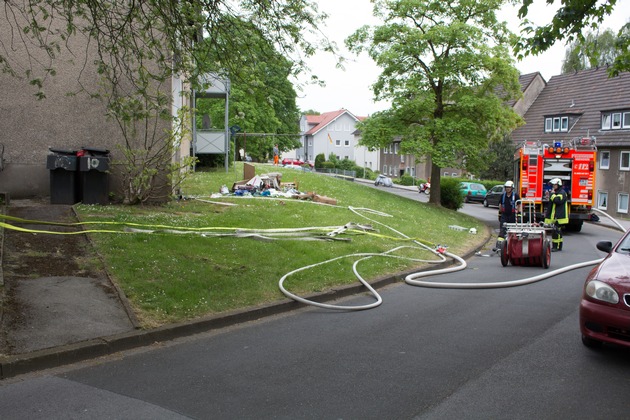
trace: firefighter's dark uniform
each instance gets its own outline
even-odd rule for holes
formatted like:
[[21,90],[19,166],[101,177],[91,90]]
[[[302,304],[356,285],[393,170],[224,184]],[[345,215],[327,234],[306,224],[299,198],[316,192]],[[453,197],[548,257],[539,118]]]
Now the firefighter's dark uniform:
[[505,240],[507,229],[504,225],[504,223],[516,223],[517,219],[517,214],[518,208],[517,203],[520,199],[520,197],[513,189],[511,194],[503,193],[499,203],[500,213],[500,232],[499,237],[504,238]]
[[567,199],[567,195],[561,186],[557,190],[551,192],[547,206],[544,223],[549,225],[554,224],[554,231],[552,235],[552,250],[562,250],[563,240],[561,231],[562,225],[566,225],[569,221],[569,217]]

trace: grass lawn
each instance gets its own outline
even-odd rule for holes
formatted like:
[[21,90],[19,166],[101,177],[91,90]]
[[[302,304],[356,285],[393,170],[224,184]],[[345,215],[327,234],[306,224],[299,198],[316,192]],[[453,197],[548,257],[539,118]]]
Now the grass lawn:
[[[290,198],[249,198],[229,196],[211,198],[224,184],[231,188],[233,182],[242,179],[242,166],[214,172],[197,172],[188,178],[182,190],[185,199],[158,206],[100,206],[78,205],[77,210],[82,220],[96,223],[88,229],[116,230],[120,233],[92,233],[91,237],[104,261],[110,275],[124,291],[144,326],[149,327],[285,299],[278,287],[278,280],[290,271],[340,256],[357,253],[380,253],[405,244],[413,246],[412,238],[431,245],[447,245],[450,252],[461,254],[482,244],[486,237],[449,229],[451,224],[486,232],[482,222],[463,214],[400,197],[359,183],[323,175],[256,164],[256,174],[281,172],[283,182],[298,182],[300,192],[314,192],[337,200],[336,207]],[[285,280],[285,287],[292,292],[301,295],[358,282],[351,269],[356,258],[349,257],[297,273]],[[221,233],[231,233],[238,229],[287,229],[291,231],[307,227],[319,227],[322,234],[350,222],[373,225],[379,235],[350,232],[337,237],[348,241],[307,241],[288,238],[270,240],[215,235]],[[403,259],[376,257],[360,263],[358,270],[367,281],[427,264]],[[396,254],[414,258],[436,260],[431,253],[416,246],[402,250]],[[376,210],[378,214],[350,208]],[[131,227],[142,231],[129,232]]]

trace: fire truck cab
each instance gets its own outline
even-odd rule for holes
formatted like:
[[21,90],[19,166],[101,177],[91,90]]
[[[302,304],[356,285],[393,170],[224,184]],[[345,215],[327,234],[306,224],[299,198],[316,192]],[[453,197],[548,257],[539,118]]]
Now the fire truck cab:
[[540,222],[544,220],[545,209],[548,202],[551,188],[549,181],[554,178],[562,179],[563,188],[567,194],[569,213],[569,224],[564,228],[570,231],[579,232],[585,220],[591,220],[595,185],[596,139],[592,137],[573,138],[567,142],[558,141],[551,144],[542,144],[538,141],[527,141],[519,147],[515,154],[515,184],[522,199],[534,202],[535,214],[532,219]]

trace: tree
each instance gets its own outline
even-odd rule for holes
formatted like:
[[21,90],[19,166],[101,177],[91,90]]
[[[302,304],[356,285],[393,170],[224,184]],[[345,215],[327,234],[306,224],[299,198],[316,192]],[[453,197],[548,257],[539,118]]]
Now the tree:
[[[242,130],[236,138],[240,144],[235,145],[237,150],[245,146],[247,154],[256,160],[261,160],[269,156],[274,144],[278,144],[281,152],[294,149],[300,146],[299,137],[299,111],[296,104],[297,95],[290,79],[293,64],[277,51],[265,38],[261,37],[257,29],[249,22],[234,19],[231,26],[240,26],[241,33],[247,35],[250,60],[240,66],[232,76],[235,80],[231,85],[228,126],[238,125]],[[224,100],[208,99],[197,100],[198,128],[201,128],[202,115],[209,115],[214,128],[224,128]],[[248,133],[260,133],[269,134],[264,136],[246,137]],[[271,134],[282,134],[276,138]],[[295,137],[286,136],[293,133]]]
[[384,20],[384,24],[374,28],[362,27],[346,40],[347,46],[357,53],[366,51],[383,70],[373,87],[376,99],[391,99],[393,108],[376,114],[359,124],[362,135],[362,144],[372,147],[386,147],[395,136],[401,136],[401,153],[430,158],[432,187],[430,201],[439,206],[441,167],[475,167],[479,151],[487,148],[488,141],[499,138],[516,127],[520,119],[506,103],[507,99],[519,97],[520,93],[517,70],[513,67],[508,48],[511,35],[504,24],[497,21],[495,13],[503,3],[499,0],[461,0],[452,2],[432,1],[382,1],[375,2],[375,14]]
[[[515,43],[517,58],[522,58],[527,55],[536,55],[547,50],[558,41],[585,43],[586,39],[582,32],[586,29],[598,30],[606,16],[612,13],[618,0],[605,0],[601,1],[591,0],[562,0],[562,6],[557,11],[549,24],[537,27],[530,21],[526,19],[533,0],[523,0],[517,16],[523,20],[522,31],[525,35]],[[624,25],[618,32],[616,46],[619,53],[609,69],[609,75],[615,76],[624,71],[630,71],[630,22]],[[546,0],[548,5],[553,5],[555,0]],[[592,57],[596,60],[597,51],[584,51],[596,54]]]
[[[45,85],[53,79],[60,64],[58,60],[62,51],[69,51],[86,70],[98,72],[102,80],[99,86],[82,86],[81,91],[71,94],[86,94],[106,102],[108,109],[108,116],[118,122],[123,138],[119,154],[126,172],[124,176],[125,202],[140,203],[154,197],[156,191],[164,191],[162,171],[168,171],[170,184],[190,162],[172,166],[170,161],[178,142],[185,133],[185,121],[189,121],[190,109],[186,109],[173,121],[170,105],[170,89],[164,88],[174,75],[182,75],[194,89],[204,89],[199,76],[214,72],[225,72],[234,82],[244,64],[262,58],[255,54],[248,31],[253,31],[292,63],[288,72],[290,76],[307,70],[304,59],[320,48],[328,52],[335,49],[324,39],[312,39],[325,15],[319,13],[316,4],[307,0],[180,0],[136,0],[132,2],[89,0],[8,0],[3,3],[3,25],[10,38],[0,41],[0,69],[3,73],[25,78],[34,86],[40,99],[45,99]],[[161,124],[170,121],[175,129],[164,133]],[[14,55],[18,44],[20,53],[29,55],[26,60]],[[239,21],[252,23],[248,27],[234,24],[237,16]]]
[[484,154],[483,158],[487,164],[486,168],[478,172],[480,178],[488,180],[512,180],[514,176],[514,155],[516,151],[516,147],[510,136],[505,136],[502,140],[491,142],[488,149]]
[[562,66],[562,73],[564,74],[601,66],[607,66],[613,63],[617,57],[621,52],[616,49],[617,38],[612,30],[606,29],[605,31],[598,33],[589,32],[584,38],[583,42],[576,41],[572,43],[566,51]]

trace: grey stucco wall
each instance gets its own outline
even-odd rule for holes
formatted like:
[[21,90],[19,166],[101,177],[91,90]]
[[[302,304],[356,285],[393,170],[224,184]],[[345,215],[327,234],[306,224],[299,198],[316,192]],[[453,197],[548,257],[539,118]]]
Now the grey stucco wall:
[[[4,14],[0,14],[0,43],[14,47],[5,52],[11,55],[13,67],[21,72],[19,78],[0,72],[0,143],[4,148],[2,171],[0,173],[0,192],[8,192],[11,198],[44,197],[49,195],[49,172],[45,167],[49,148],[76,150],[86,147],[110,150],[113,161],[121,158],[117,146],[125,141],[120,128],[115,121],[106,117],[106,106],[102,100],[89,97],[100,90],[101,80],[92,63],[96,57],[94,48],[86,48],[87,41],[79,35],[67,43],[72,53],[62,49],[52,63],[31,45],[30,49],[44,65],[54,67],[56,71],[56,76],[46,76],[38,65],[33,68],[33,75],[43,79],[46,98],[39,101],[35,95],[37,91],[24,75],[24,70],[30,67],[24,44],[15,41],[15,26],[8,23]],[[170,128],[170,122],[163,121],[158,124],[158,131],[163,132]],[[109,184],[111,189],[119,188],[120,180],[112,179]],[[116,171],[112,171],[111,177],[116,178]],[[171,85],[163,86],[170,91]]]

